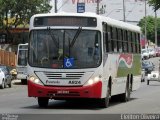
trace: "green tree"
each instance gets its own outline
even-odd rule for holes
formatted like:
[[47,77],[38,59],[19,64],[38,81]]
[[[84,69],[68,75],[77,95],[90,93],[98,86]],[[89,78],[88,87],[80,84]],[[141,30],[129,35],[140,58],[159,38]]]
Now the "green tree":
[[153,6],[153,7],[155,11],[159,9],[160,9],[160,0],[148,0],[149,5]]
[[[147,16],[146,18],[147,24],[146,29],[147,27],[147,39],[153,41],[151,42],[155,42],[155,18],[152,16]],[[143,34],[145,34],[145,18],[146,17],[142,18],[138,24],[141,28]],[[157,18],[157,28],[160,28],[160,18]],[[158,33],[160,33],[160,29],[158,29]]]
[[[29,21],[30,17],[34,14],[41,13],[46,13],[50,11],[51,10],[50,1],[51,0],[0,0],[0,25],[2,25],[1,28],[7,28],[11,26],[17,27],[19,25],[24,25],[25,27],[25,24],[29,23]],[[8,21],[11,20],[13,21]],[[4,23],[5,20],[5,25]]]
[[29,19],[30,19],[32,15],[40,13],[48,13],[51,9],[52,7],[50,5],[50,0],[0,0],[0,29],[3,30],[3,33],[7,34],[7,41],[5,42],[11,42],[15,44],[21,43],[26,40],[23,39],[28,39],[25,37],[25,33],[24,33],[20,35],[22,37],[19,37],[19,35],[12,34],[9,29],[13,27],[16,28],[19,26],[24,27],[29,24]]

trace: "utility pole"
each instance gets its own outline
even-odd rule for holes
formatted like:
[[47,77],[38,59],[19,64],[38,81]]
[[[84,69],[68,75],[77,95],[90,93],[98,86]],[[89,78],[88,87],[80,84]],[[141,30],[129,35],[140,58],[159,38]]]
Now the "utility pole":
[[[145,43],[147,41],[148,44],[147,35],[147,17],[146,19],[147,15],[146,4],[146,0],[145,1]],[[146,48],[147,48],[146,44],[145,47]]]
[[157,39],[157,13],[155,9],[155,45],[158,46]]
[[55,13],[57,13],[57,0],[55,0]]
[[125,7],[125,0],[123,0],[123,21],[126,22],[126,18],[125,13],[126,9],[125,11],[126,8]]
[[99,16],[99,0],[97,0],[97,13]]

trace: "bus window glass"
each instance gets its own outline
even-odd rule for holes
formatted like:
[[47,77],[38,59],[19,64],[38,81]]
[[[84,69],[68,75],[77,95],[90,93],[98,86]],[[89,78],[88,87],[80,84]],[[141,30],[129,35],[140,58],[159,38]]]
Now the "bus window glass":
[[107,28],[107,24],[103,24],[103,44],[104,50],[102,51],[107,52],[109,51],[108,43],[108,39]]
[[128,35],[127,33],[128,41],[127,39],[128,45],[128,52],[131,52],[132,51],[131,42],[132,41],[131,38],[131,32],[129,31],[127,31]]
[[141,53],[141,49],[140,40],[140,34],[138,32],[137,34],[138,46],[138,53]]
[[128,40],[127,31],[124,31],[124,37],[123,42],[124,48],[123,52],[128,52]]
[[32,66],[42,67],[51,68],[65,68],[65,66],[64,62],[66,58],[73,58],[73,63],[71,68],[82,68],[97,67],[100,65],[101,59],[101,49],[100,38],[101,40],[100,32],[91,30],[85,30],[81,29],[75,30],[66,29],[62,29],[60,30],[35,30],[31,32],[30,42],[31,42],[30,50],[29,54],[30,54],[29,60],[29,64]]
[[111,35],[112,35],[111,32],[112,29],[111,26],[107,26],[107,30],[108,42],[108,51],[111,52],[112,50]]
[[23,50],[19,50],[18,57],[18,65],[21,66],[26,66],[27,64],[27,52],[29,51],[25,50],[21,49]]
[[117,51],[122,52],[122,35],[123,37],[122,30],[120,29],[118,29],[118,48],[119,50]]
[[137,52],[135,50],[136,42],[134,32],[132,32],[132,40],[133,52],[133,53]]
[[117,35],[116,28],[114,27],[112,27],[112,37],[111,35],[112,39],[112,51],[117,52]]

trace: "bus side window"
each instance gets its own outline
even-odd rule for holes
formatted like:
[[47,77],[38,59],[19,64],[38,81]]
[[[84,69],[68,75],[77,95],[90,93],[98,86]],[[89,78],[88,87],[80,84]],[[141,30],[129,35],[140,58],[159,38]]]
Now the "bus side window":
[[123,37],[122,33],[122,29],[118,29],[118,38],[117,45],[118,43],[117,47],[118,45],[118,50],[121,54],[122,50],[122,46],[123,48],[122,42],[122,38],[123,40],[122,35]]
[[128,51],[128,35],[127,37],[128,33],[125,29],[123,32],[123,44],[124,48],[123,46],[123,52],[127,53]]
[[110,40],[109,35],[110,37],[110,33],[105,32],[103,33],[104,45],[104,52],[109,52],[109,51],[110,46],[109,48],[110,41],[109,43]]
[[141,34],[137,33],[138,37],[137,40],[138,38],[138,53],[141,53],[141,49],[140,40],[140,35]]
[[107,52],[106,41],[106,32],[103,32],[103,51],[106,52]]
[[106,52],[109,52],[109,42],[107,30],[108,26],[107,23],[103,23],[103,45],[104,51],[103,49],[104,53]]
[[107,41],[108,52],[112,52],[112,47],[111,38],[111,34],[112,30],[111,32],[112,28],[111,26],[107,26],[107,34],[106,32],[107,36],[107,39],[106,37]]

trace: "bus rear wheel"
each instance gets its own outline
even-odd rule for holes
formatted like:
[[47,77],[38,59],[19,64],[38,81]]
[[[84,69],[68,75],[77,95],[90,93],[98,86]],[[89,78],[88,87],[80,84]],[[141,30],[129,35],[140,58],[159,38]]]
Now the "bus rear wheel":
[[44,97],[38,97],[38,103],[39,107],[44,108],[48,106],[49,99]]
[[131,84],[128,82],[127,81],[125,93],[121,94],[120,95],[120,101],[122,102],[126,102],[130,100],[131,88]]

